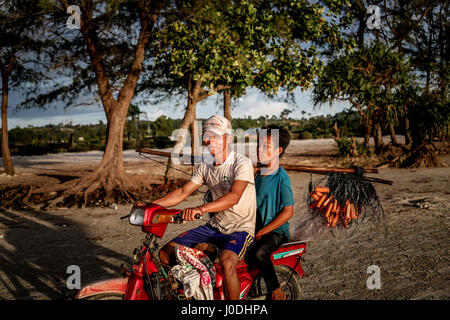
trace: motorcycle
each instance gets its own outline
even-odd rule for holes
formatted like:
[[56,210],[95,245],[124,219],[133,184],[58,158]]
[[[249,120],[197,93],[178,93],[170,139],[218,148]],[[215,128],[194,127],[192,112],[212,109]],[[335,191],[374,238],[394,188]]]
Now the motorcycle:
[[[170,273],[170,266],[161,262],[157,254],[159,246],[158,239],[163,237],[169,223],[182,223],[182,211],[177,209],[167,209],[155,204],[150,203],[145,205],[141,204],[134,205],[129,215],[120,219],[128,218],[131,225],[140,226],[146,235],[141,246],[135,249],[133,253],[133,258],[135,262],[129,270],[122,265],[123,276],[89,284],[77,291],[74,299],[103,300],[181,300],[186,299],[181,284]],[[301,242],[291,242],[281,246],[271,257],[280,285],[285,292],[287,300],[298,300],[300,296],[300,279],[305,275],[300,263],[302,254],[306,253],[306,244]],[[267,292],[263,279],[259,270],[248,265],[245,260],[239,260],[237,271],[240,281],[240,300],[263,300]],[[226,300],[226,291],[224,287],[224,277],[220,264],[215,261],[216,281],[213,289],[214,295],[214,300]]]

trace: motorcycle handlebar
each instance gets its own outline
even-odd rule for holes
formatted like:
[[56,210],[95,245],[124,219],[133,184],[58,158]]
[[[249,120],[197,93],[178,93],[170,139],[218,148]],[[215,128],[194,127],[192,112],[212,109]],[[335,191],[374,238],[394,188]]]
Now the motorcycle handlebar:
[[[184,210],[180,210],[179,213],[175,214],[173,217],[174,222],[178,223],[182,223],[183,221],[182,217],[183,211]],[[131,214],[126,215],[119,218],[122,220],[128,218]],[[195,219],[201,219],[201,215],[197,213],[195,216]]]
[[[178,223],[182,223],[184,220],[182,218],[183,211],[180,211],[177,215],[176,213],[176,218],[174,215],[174,221]],[[196,218],[194,219],[201,219],[201,215],[197,213],[194,217]]]

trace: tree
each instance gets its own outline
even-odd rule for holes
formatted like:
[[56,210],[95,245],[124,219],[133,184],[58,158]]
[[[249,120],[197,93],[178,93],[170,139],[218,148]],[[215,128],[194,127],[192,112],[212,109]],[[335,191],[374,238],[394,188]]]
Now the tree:
[[280,119],[284,120],[285,122],[288,118],[289,114],[293,113],[292,112],[292,110],[288,109],[286,109],[286,108],[282,110],[280,114]]
[[[448,104],[448,83],[450,71],[449,63],[450,49],[448,34],[450,26],[448,20],[450,9],[450,4],[446,2],[435,1],[425,2],[417,0],[403,3],[394,8],[393,18],[400,15],[408,26],[403,33],[393,30],[394,38],[402,52],[410,58],[414,76],[417,80],[415,84],[416,88],[404,88],[403,99],[409,91],[411,98],[420,98],[414,100],[412,104],[407,103],[412,109],[405,109],[405,127],[411,127],[411,131],[406,134],[413,147],[419,145],[425,140],[426,136],[417,136],[419,132],[429,135],[429,141],[432,141],[434,135],[443,130],[440,122],[437,127],[434,122],[429,122],[430,130],[423,130],[419,129],[431,118],[427,115],[433,114],[440,119],[445,119],[448,110],[444,107]],[[423,103],[420,108],[430,110],[419,110],[413,106],[416,101],[433,101],[433,104]],[[416,117],[420,113],[425,117]],[[417,123],[409,123],[410,119]],[[426,100],[419,97],[427,97]],[[414,19],[410,16],[419,17]]]
[[6,175],[14,175],[15,173],[9,147],[8,130],[7,121],[9,93],[10,85],[15,88],[22,87],[23,91],[27,89],[25,84],[29,83],[38,78],[44,78],[38,70],[31,68],[29,64],[33,62],[36,58],[36,54],[32,53],[45,46],[48,45],[36,39],[33,34],[33,29],[38,29],[42,27],[41,20],[38,15],[28,15],[23,12],[42,12],[38,1],[31,1],[15,0],[0,3],[0,73],[2,81],[2,95],[1,104],[2,126],[2,154],[4,167]]
[[336,57],[330,60],[326,67],[324,72],[319,78],[313,90],[314,104],[318,105],[336,100],[347,100],[356,108],[365,124],[366,130],[364,144],[368,147],[369,137],[373,131],[377,153],[381,153],[383,149],[382,133],[383,125],[391,123],[404,111],[396,102],[396,94],[403,86],[408,84],[410,67],[407,61],[400,55],[381,43],[375,43],[369,47],[360,47],[353,53]]
[[[138,0],[132,1],[101,1],[85,0],[73,2],[48,0],[46,4],[51,13],[47,17],[49,33],[48,37],[59,41],[58,46],[53,47],[53,51],[47,53],[49,57],[58,62],[61,67],[61,75],[73,74],[72,81],[66,81],[54,91],[37,94],[26,102],[41,104],[58,99],[71,102],[78,100],[83,92],[87,95],[95,87],[107,117],[107,136],[105,150],[100,164],[96,170],[79,179],[72,180],[57,186],[45,187],[33,191],[33,195],[55,191],[60,193],[52,200],[50,204],[57,204],[71,197],[84,206],[95,191],[103,194],[106,203],[121,201],[122,199],[135,201],[138,193],[150,187],[147,181],[142,181],[124,172],[123,164],[123,136],[126,117],[138,83],[146,56],[146,51],[153,37],[153,33],[157,28],[156,24],[163,8],[163,1]],[[78,4],[80,9],[80,30],[67,29],[61,22],[67,20],[66,9],[71,4]]]
[[12,161],[9,147],[8,134],[7,118],[8,102],[9,91],[8,80],[12,72],[16,58],[15,53],[11,53],[7,65],[0,61],[0,65],[2,81],[2,101],[1,105],[2,123],[2,155],[5,172],[8,175],[14,175],[15,173]]
[[[196,119],[195,111],[198,103],[217,92],[224,91],[225,110],[228,114],[230,97],[237,98],[244,94],[248,87],[255,87],[271,97],[281,88],[291,93],[297,87],[310,87],[316,74],[320,71],[321,63],[317,56],[316,46],[302,47],[301,41],[323,40],[323,30],[327,30],[328,41],[336,41],[337,36],[323,15],[324,8],[316,4],[310,4],[304,1],[283,1],[273,2],[242,0],[238,1],[219,1],[183,2],[179,4],[178,10],[190,13],[173,20],[158,34],[161,51],[157,53],[157,68],[162,71],[160,78],[169,79],[172,84],[187,91],[187,100],[186,111],[180,128],[182,133],[172,153],[180,154],[186,141],[186,134],[189,127]],[[294,37],[293,28],[298,31]]]
[[[414,76],[418,80],[425,78],[424,86],[429,89],[432,86],[433,74],[437,75],[440,80],[441,90],[446,87],[446,78],[448,78],[448,48],[448,39],[442,36],[448,27],[447,19],[449,11],[449,4],[445,2],[415,0],[413,1],[384,1],[382,5],[385,15],[386,27],[382,32],[385,41],[389,43],[401,53],[410,58]],[[403,120],[406,144],[409,145],[413,144],[410,119],[413,115],[405,108]],[[405,96],[406,88],[402,88],[403,92],[402,96]]]

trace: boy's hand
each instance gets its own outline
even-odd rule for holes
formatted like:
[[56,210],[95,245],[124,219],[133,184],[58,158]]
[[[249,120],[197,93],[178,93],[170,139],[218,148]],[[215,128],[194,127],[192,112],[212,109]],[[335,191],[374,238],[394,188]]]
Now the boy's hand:
[[194,208],[187,208],[183,210],[182,219],[186,221],[191,221],[197,219],[194,217],[198,214],[203,215],[203,211],[200,208],[196,207]]
[[255,241],[259,241],[265,233],[261,230],[255,234],[255,238],[254,239]]

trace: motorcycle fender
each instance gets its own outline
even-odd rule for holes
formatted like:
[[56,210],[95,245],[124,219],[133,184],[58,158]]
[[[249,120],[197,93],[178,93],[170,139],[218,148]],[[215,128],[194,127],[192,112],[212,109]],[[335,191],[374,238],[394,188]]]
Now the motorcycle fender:
[[283,265],[287,266],[295,271],[300,277],[302,279],[305,273],[301,266],[300,261],[297,260],[298,256],[294,257],[293,255],[292,257],[282,258],[278,259],[274,261],[273,262],[274,265]]
[[120,277],[116,278],[110,279],[92,283],[80,289],[75,296],[75,299],[82,299],[94,295],[102,293],[112,293],[125,294],[126,289],[129,278],[127,277]]
[[302,254],[305,253],[306,245],[304,244],[297,244],[299,245],[289,246],[283,247],[278,250],[272,255],[271,259],[274,265],[285,265],[296,271],[295,272],[302,278],[304,276],[304,272],[301,266],[300,260],[299,260]]

